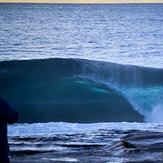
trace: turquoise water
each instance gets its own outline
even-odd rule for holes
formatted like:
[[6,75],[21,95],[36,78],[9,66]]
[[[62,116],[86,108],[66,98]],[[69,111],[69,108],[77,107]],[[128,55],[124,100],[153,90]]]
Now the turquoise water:
[[162,122],[162,119],[160,115],[162,115],[163,97],[163,69],[148,68],[133,66],[97,61],[69,59],[61,59],[56,59],[29,60],[23,61],[8,61],[0,63],[0,77],[1,85],[0,87],[1,95],[8,100],[13,107],[17,108],[20,114],[19,122],[28,122],[32,123],[37,122],[49,122],[51,121],[58,122],[62,121],[67,122],[80,122],[84,123],[97,122],[119,122],[123,121],[134,122]]

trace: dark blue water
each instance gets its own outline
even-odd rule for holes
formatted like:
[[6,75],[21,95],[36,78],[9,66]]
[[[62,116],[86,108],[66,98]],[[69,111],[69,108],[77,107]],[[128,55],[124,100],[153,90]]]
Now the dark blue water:
[[163,49],[163,4],[77,4],[14,4],[0,3],[0,95],[8,100],[13,106],[17,108],[20,114],[20,122],[46,122],[53,121],[80,122],[133,121],[162,122],[163,108],[163,57],[162,53]]
[[[8,130],[11,162],[39,162],[55,161],[64,162],[87,162],[91,161],[96,162],[123,162],[158,162],[162,161],[162,140],[161,134],[163,131],[163,57],[163,4],[14,4],[0,3],[0,95],[4,98],[14,107],[19,111],[19,123],[8,126]],[[153,133],[150,131],[161,132],[161,133]]]
[[120,63],[124,64],[141,65],[141,66],[163,68],[163,57],[162,53],[163,47],[163,4],[79,4],[4,4],[0,3],[0,60],[26,59],[41,58],[70,58],[68,57],[89,59]]

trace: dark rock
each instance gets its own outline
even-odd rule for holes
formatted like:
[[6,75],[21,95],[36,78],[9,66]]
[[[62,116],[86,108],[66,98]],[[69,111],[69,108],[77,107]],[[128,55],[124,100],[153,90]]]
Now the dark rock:
[[136,146],[126,141],[122,141],[122,142],[124,146],[124,147],[129,148],[136,148]]
[[125,131],[119,130],[99,130],[98,132],[75,134],[63,134],[35,136],[15,137],[9,137],[9,142],[11,151],[10,155],[10,159],[12,163],[33,163],[40,162],[38,163],[69,162],[87,163],[91,162],[96,163],[115,162],[119,162],[119,160],[123,160],[124,163],[159,163],[163,162],[163,133],[159,132],[154,132],[134,130]]

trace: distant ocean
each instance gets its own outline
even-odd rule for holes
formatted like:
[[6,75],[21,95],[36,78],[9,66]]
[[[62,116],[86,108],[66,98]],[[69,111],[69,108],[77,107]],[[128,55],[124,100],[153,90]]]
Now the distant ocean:
[[0,96],[4,98],[14,107],[19,111],[19,123],[14,125],[9,125],[9,136],[34,135],[60,133],[86,132],[95,131],[101,129],[110,129],[118,128],[123,126],[127,129],[158,130],[162,132],[163,114],[163,4],[14,4],[0,3]]

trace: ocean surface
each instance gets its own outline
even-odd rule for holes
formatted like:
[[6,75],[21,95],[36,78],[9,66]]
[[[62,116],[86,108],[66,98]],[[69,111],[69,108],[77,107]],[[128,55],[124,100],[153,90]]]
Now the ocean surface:
[[19,111],[19,123],[9,126],[9,136],[35,135],[46,134],[61,134],[81,132],[92,132],[101,129],[134,129],[163,131],[163,41],[163,4],[59,4],[14,4],[0,3],[0,96],[4,98],[14,107]]

